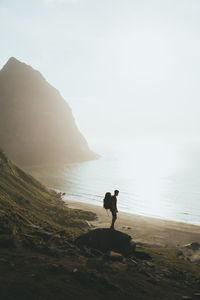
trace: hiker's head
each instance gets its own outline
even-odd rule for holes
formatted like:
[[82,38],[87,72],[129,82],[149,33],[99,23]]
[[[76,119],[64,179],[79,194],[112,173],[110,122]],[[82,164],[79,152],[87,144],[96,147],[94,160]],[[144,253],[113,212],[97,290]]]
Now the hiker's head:
[[115,196],[118,196],[119,192],[119,190],[115,190],[114,193]]

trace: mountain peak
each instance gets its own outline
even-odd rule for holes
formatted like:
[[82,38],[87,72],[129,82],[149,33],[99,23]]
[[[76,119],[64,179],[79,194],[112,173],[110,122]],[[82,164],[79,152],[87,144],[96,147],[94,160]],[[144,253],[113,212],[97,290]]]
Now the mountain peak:
[[9,63],[17,63],[15,62],[20,63],[20,61],[14,57],[10,57],[8,61],[6,62]]
[[31,68],[31,67],[15,58],[16,57],[10,57],[7,62],[2,69],[2,71],[6,71],[11,70],[13,73],[14,69],[15,71],[20,69],[24,69]]
[[4,66],[4,68],[8,66],[20,64],[22,64],[22,62],[21,62],[17,59],[14,57],[10,57],[7,62]]

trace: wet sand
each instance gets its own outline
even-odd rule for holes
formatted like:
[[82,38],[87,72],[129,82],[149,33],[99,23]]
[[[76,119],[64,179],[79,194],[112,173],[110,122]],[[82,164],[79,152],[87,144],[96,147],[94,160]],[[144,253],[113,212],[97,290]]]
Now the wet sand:
[[[200,226],[193,225],[189,224],[147,217],[131,214],[119,211],[117,220],[115,224],[115,229],[126,233],[130,235],[135,242],[138,242],[153,245],[157,245],[167,247],[180,247],[193,242],[200,242]],[[110,212],[108,212],[102,207],[90,204],[68,200],[64,200],[68,207],[78,209],[94,212],[97,216],[97,220],[88,222],[91,228],[109,228],[110,226],[112,217]]]

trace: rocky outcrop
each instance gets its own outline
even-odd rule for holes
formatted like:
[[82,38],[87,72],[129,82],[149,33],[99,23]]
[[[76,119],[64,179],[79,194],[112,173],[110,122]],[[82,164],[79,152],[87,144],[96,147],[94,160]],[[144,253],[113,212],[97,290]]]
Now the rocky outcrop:
[[87,234],[84,234],[77,238],[76,243],[77,246],[81,247],[86,246],[86,247],[96,249],[105,253],[105,252],[114,251],[122,254],[126,256],[133,254],[135,250],[136,245],[135,244],[132,240],[130,236],[126,234],[116,230],[107,229],[101,228],[102,229],[97,229],[89,231]]
[[98,156],[90,150],[85,139],[76,126],[70,107],[55,88],[50,85],[38,71],[14,58],[10,58],[0,72],[0,146],[8,155],[13,160],[22,166],[39,165],[51,165],[67,162],[78,162],[97,158]]
[[186,260],[200,265],[200,243],[196,242],[193,242],[193,243],[183,246],[185,247],[180,248],[180,251],[178,252],[178,256]]

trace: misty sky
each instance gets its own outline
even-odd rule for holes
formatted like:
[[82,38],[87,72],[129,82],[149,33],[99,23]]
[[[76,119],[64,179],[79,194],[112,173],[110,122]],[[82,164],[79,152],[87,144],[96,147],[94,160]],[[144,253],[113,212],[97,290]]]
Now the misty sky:
[[194,0],[25,0],[0,0],[0,35],[1,39],[0,68],[4,65],[9,57],[13,56],[39,70],[51,84],[57,88],[71,106],[80,129],[89,140],[95,137],[108,137],[117,135],[133,137],[143,135],[149,135],[176,136],[197,139],[200,135],[200,89],[199,85],[200,75],[200,0]]

